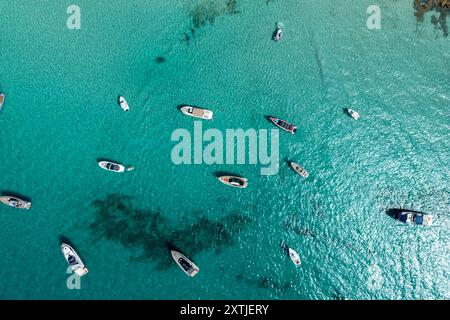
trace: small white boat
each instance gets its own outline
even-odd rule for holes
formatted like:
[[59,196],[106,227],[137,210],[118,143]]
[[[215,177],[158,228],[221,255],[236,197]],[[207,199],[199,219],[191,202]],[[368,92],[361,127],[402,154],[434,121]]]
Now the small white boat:
[[185,105],[180,108],[180,111],[185,115],[193,117],[207,120],[211,120],[213,117],[213,112],[209,110],[191,106]]
[[288,253],[289,251],[289,256],[292,261],[296,266],[300,266],[301,265],[301,261],[299,256],[297,252],[291,248],[289,248]]
[[129,112],[129,106],[127,102],[123,96],[119,96],[119,104],[122,109],[127,112],[128,110]]
[[1,111],[4,104],[5,98],[5,96],[2,92],[0,95],[0,111]]
[[182,254],[179,252],[174,250],[170,250],[173,258],[178,265],[188,276],[193,277],[199,272],[199,268],[190,260]]
[[248,180],[245,178],[234,176],[222,176],[218,178],[218,180],[225,184],[233,187],[240,188],[242,189],[247,187],[248,185]]
[[116,172],[120,173],[125,171],[126,170],[124,166],[120,164],[109,161],[100,161],[98,164],[101,168],[106,170],[109,171]]
[[63,243],[61,245],[61,249],[64,256],[66,260],[71,267],[74,272],[81,277],[87,274],[88,270],[77,253],[70,245]]
[[21,209],[27,209],[27,210],[31,208],[31,202],[29,202],[13,196],[1,196],[0,198],[0,202],[1,202],[6,205],[16,208]]
[[353,119],[358,120],[360,118],[360,114],[354,110],[352,109],[347,109],[347,112]]
[[291,162],[290,164],[292,169],[298,174],[304,178],[307,178],[309,175],[309,173],[303,168],[298,164],[294,162]]

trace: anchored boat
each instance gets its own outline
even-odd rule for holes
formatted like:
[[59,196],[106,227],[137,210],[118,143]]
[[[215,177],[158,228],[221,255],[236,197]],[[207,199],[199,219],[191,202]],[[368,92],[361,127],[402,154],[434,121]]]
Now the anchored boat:
[[30,209],[31,207],[31,202],[26,201],[21,199],[17,197],[11,196],[4,196],[0,197],[0,202],[1,202],[6,205],[16,208],[21,209]]
[[304,178],[307,178],[309,175],[309,173],[303,168],[298,164],[294,162],[291,162],[290,164],[292,169],[298,174]]
[[278,22],[276,25],[276,30],[274,31],[272,39],[276,42],[280,41],[283,35],[284,29],[284,25],[282,23]]
[[281,129],[290,133],[294,135],[297,130],[297,127],[291,124],[284,120],[279,119],[274,117],[270,117],[270,121],[276,126]]
[[178,265],[188,276],[193,277],[199,272],[199,268],[190,260],[182,254],[179,252],[171,249],[171,253],[173,258]]
[[360,118],[360,114],[354,110],[352,109],[347,109],[347,112],[353,119],[358,120]]
[[388,214],[390,215],[401,222],[408,224],[418,225],[431,226],[433,221],[433,219],[432,215],[421,212],[408,210],[398,209],[390,209],[392,210],[388,210]]
[[119,104],[120,106],[125,112],[129,111],[129,106],[126,100],[123,96],[119,96]]
[[240,188],[242,189],[247,187],[248,185],[248,180],[245,178],[234,176],[222,176],[218,178],[218,180],[225,184],[233,187]]
[[0,111],[1,111],[4,104],[5,98],[5,96],[2,92],[0,95]]
[[120,173],[125,171],[125,167],[123,165],[109,161],[100,161],[98,164],[101,168],[106,170],[109,171],[116,172]]
[[207,120],[211,120],[213,117],[213,112],[209,110],[196,107],[192,106],[185,105],[180,108],[180,111],[185,115],[193,117]]
[[300,256],[299,255],[294,249],[290,248],[288,248],[288,250],[289,256],[292,261],[296,266],[300,266],[301,264]]
[[73,271],[81,277],[87,274],[88,270],[77,253],[70,245],[63,243],[61,245],[61,249],[64,256],[66,260],[71,267]]

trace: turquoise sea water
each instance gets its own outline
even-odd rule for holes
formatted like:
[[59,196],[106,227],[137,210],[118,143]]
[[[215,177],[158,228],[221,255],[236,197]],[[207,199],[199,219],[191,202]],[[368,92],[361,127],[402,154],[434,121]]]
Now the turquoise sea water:
[[[66,29],[67,8],[73,1],[0,1],[1,21],[0,90],[6,94],[6,103],[0,114],[0,191],[18,193],[32,199],[32,210],[25,212],[0,206],[0,299],[450,299],[449,169],[450,161],[450,41],[430,23],[431,13],[419,24],[413,14],[413,1],[378,0],[382,15],[382,30],[368,30],[366,9],[374,1],[237,0],[237,14],[228,13],[225,0],[75,1],[81,9],[81,30]],[[280,172],[274,176],[261,176],[259,165],[173,165],[171,133],[181,127],[193,132],[193,121],[179,113],[176,106],[185,102],[215,110],[215,121],[202,123],[204,128],[272,129],[264,115],[275,115],[299,125],[296,136],[280,133]],[[90,271],[81,281],[81,290],[67,290],[66,264],[59,248],[61,238],[68,238],[81,254]],[[436,222],[429,228],[403,226],[386,215],[386,209],[400,207],[433,213]],[[170,259],[166,246],[176,246],[194,260],[201,269],[198,276],[190,280]],[[246,190],[231,189],[216,181],[214,174],[219,171],[237,173],[250,179]],[[101,157],[137,167],[135,171],[120,175],[100,170],[95,162]],[[298,251],[304,263],[297,270],[279,247],[282,240]],[[283,161],[296,160],[311,172],[307,181],[295,175]],[[279,44],[270,40],[276,21],[285,23],[285,36]],[[118,94],[126,96],[132,111],[124,114],[116,103]],[[362,118],[356,123],[342,112],[346,106],[360,111]]]

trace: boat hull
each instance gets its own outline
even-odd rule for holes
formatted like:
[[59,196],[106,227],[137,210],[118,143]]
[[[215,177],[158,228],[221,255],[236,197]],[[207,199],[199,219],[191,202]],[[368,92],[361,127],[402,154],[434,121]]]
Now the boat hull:
[[4,94],[0,94],[0,111],[2,110],[4,103],[5,99],[5,95]]
[[248,180],[245,178],[234,176],[222,176],[218,178],[219,181],[229,186],[242,189],[247,188],[248,184]]
[[[63,243],[61,245],[61,250],[67,262],[72,268],[73,271],[80,276],[84,276],[88,273],[88,269],[85,266],[83,262],[77,253],[70,245]],[[72,257],[76,260],[70,261],[70,257]]]
[[433,222],[433,218],[432,215],[420,212],[405,210],[398,210],[394,213],[393,217],[399,221],[406,224],[414,225],[418,225],[431,226]]
[[276,126],[281,129],[292,134],[295,134],[297,130],[297,127],[291,124],[284,120],[273,117],[270,117],[270,121]]
[[186,274],[191,277],[193,277],[197,275],[199,271],[199,268],[189,259],[179,252],[174,250],[171,250],[171,254],[173,258],[177,264],[183,271]]
[[360,118],[360,114],[354,110],[350,109],[347,109],[347,111],[348,115],[354,119],[354,120],[358,120]]
[[181,107],[180,110],[182,113],[188,116],[205,120],[211,120],[213,117],[213,112],[210,110],[200,108],[186,105]]
[[296,173],[304,178],[307,178],[309,175],[309,173],[303,168],[298,164],[294,162],[291,162],[291,167]]
[[129,106],[127,102],[123,96],[120,96],[119,99],[119,104],[123,111],[127,112],[128,110],[129,112]]
[[8,206],[19,209],[24,209],[29,210],[31,207],[31,202],[23,200],[19,198],[11,196],[4,196],[0,197],[0,202]]
[[101,168],[107,171],[115,172],[120,173],[124,172],[126,170],[124,166],[120,164],[109,161],[100,161],[98,164]]
[[297,252],[294,250],[290,248],[289,249],[289,256],[291,260],[296,266],[300,266],[301,264],[301,260]]

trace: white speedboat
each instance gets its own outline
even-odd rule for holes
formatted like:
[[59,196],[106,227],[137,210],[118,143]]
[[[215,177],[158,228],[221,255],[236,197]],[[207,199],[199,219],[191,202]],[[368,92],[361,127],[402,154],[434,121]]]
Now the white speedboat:
[[19,198],[12,196],[1,196],[0,198],[0,202],[1,202],[6,205],[16,208],[21,209],[30,209],[31,207],[31,202],[23,200]]
[[193,277],[199,272],[199,268],[190,260],[182,254],[179,252],[171,249],[171,253],[173,258],[178,265],[188,276]]
[[4,104],[5,98],[5,96],[2,92],[0,95],[0,111],[1,111]]
[[180,111],[185,115],[193,117],[207,120],[211,120],[213,117],[213,112],[209,110],[196,107],[192,106],[185,105],[180,108]]
[[129,106],[127,102],[123,96],[119,96],[119,104],[122,109],[127,112],[128,110],[129,112]]
[[123,165],[109,161],[100,161],[98,164],[100,167],[108,171],[111,171],[120,173],[125,171],[125,167]]
[[352,109],[347,109],[347,112],[353,119],[358,120],[360,118],[360,114],[354,110]]
[[71,267],[74,272],[81,277],[87,274],[88,270],[77,253],[70,245],[63,243],[61,245],[61,249],[64,256],[66,260]]
[[247,187],[248,185],[248,180],[245,178],[234,176],[222,176],[218,178],[218,180],[225,184],[233,187],[240,188],[242,189]]
[[307,178],[309,175],[309,173],[303,168],[298,164],[294,162],[291,162],[291,168],[298,174],[304,178]]
[[300,266],[301,264],[300,256],[299,255],[296,251],[291,248],[288,249],[289,255],[289,256],[292,261],[296,266]]

